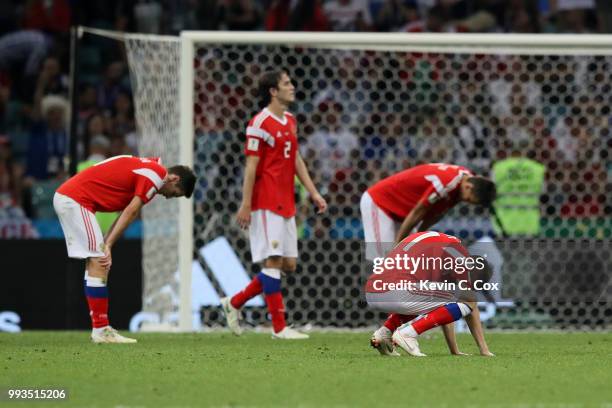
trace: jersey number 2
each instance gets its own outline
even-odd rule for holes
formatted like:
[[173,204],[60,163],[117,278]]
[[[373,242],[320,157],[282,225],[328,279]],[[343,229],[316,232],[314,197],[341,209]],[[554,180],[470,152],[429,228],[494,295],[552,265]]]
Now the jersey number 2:
[[290,158],[291,142],[292,141],[287,141],[285,142],[284,153],[284,157],[286,158]]

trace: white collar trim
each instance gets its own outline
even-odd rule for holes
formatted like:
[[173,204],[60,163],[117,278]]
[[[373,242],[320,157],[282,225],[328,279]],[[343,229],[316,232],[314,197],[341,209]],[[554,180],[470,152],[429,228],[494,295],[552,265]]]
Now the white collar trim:
[[287,124],[287,120],[286,115],[285,116],[284,114],[282,119],[278,117],[271,111],[270,111],[267,107],[263,109],[266,111],[267,115],[268,114],[274,119],[278,122],[282,124],[282,125],[286,125]]

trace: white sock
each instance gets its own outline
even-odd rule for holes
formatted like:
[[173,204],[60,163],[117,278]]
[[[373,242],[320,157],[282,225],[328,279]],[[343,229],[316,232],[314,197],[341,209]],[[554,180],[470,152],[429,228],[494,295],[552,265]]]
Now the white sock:
[[267,276],[268,276],[275,279],[281,279],[281,270],[276,268],[262,268],[260,272]]
[[102,332],[105,329],[110,327],[111,326],[107,326],[99,328],[94,328],[92,329],[92,333],[98,334]]
[[381,326],[377,331],[378,334],[383,337],[390,337],[392,334],[391,330],[385,326]]
[[413,327],[411,323],[407,323],[399,327],[398,329],[402,335],[405,335],[411,337],[418,337],[418,334]]

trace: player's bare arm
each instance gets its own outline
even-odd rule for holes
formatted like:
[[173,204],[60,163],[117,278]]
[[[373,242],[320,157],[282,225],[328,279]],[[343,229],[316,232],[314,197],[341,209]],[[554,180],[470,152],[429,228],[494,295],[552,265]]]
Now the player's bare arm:
[[243,184],[243,188],[242,201],[236,217],[238,223],[241,228],[246,229],[250,225],[251,211],[252,196],[256,175],[256,171],[260,158],[257,156],[247,156]]
[[414,228],[417,225],[423,220],[427,213],[427,207],[422,204],[423,203],[418,203],[410,212],[406,217],[399,228],[395,239],[394,246],[406,237]]
[[486,342],[481,322],[480,317],[478,306],[476,302],[466,302],[472,311],[469,315],[465,316],[465,320],[476,343],[479,349],[481,355],[489,357],[494,356],[490,351]]
[[296,173],[298,177],[306,189],[309,193],[312,200],[317,206],[319,214],[324,212],[327,207],[327,202],[321,195],[316,188],[311,178],[306,165],[298,151],[296,155]]
[[446,213],[446,211],[442,212],[438,212],[434,214],[430,212],[427,213],[418,228],[418,232],[428,231],[431,227],[437,223],[443,218]]
[[465,356],[469,354],[467,354],[460,351],[457,343],[456,338],[454,326],[454,322],[441,326],[449,351],[453,355],[458,355]]
[[110,231],[105,240],[105,256],[100,260],[100,264],[104,267],[109,268],[112,263],[112,257],[111,253],[112,247],[121,236],[125,230],[137,217],[143,205],[143,200],[136,195],[124,210],[123,210],[113,226],[112,230]]

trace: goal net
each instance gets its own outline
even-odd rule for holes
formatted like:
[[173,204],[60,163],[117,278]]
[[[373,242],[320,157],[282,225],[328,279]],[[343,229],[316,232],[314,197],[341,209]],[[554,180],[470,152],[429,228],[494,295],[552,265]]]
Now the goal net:
[[[192,143],[195,169],[199,177],[193,203],[193,278],[201,284],[192,292],[205,291],[211,297],[192,303],[192,311],[208,327],[224,323],[217,298],[227,295],[258,268],[251,263],[247,236],[237,227],[234,217],[241,199],[244,133],[247,122],[260,108],[256,95],[257,78],[268,69],[286,67],[297,88],[296,102],[292,109],[297,118],[301,152],[319,189],[329,201],[329,212],[317,217],[303,189],[296,183],[300,252],[297,272],[284,278],[283,286],[289,322],[352,328],[377,324],[380,315],[369,310],[363,301],[362,232],[359,210],[360,195],[375,182],[405,168],[424,162],[444,162],[466,166],[476,173],[492,177],[492,166],[512,157],[528,158],[545,169],[540,179],[531,180],[526,188],[536,200],[519,206],[534,222],[518,236],[502,239],[487,210],[460,204],[434,228],[458,236],[468,245],[479,241],[497,248],[496,274],[504,289],[484,308],[488,326],[505,328],[580,327],[606,327],[612,323],[610,240],[611,236],[612,140],[610,133],[612,71],[611,42],[593,35],[577,39],[542,36],[543,40],[511,35],[383,35],[230,33],[184,33],[182,70],[180,41],[126,40],[142,143],[142,154],[161,154],[169,164],[177,161],[179,143]],[[161,200],[146,208],[144,255],[145,284],[144,308],[167,317],[178,311],[177,289],[177,208]],[[256,326],[267,322],[262,302],[246,307],[247,321]],[[524,217],[516,213],[501,218],[509,231]],[[193,115],[183,129],[188,138],[179,137],[180,114]],[[188,112],[178,111],[181,105],[193,108]],[[505,191],[505,198],[522,192]],[[522,177],[511,170],[510,177]]]

